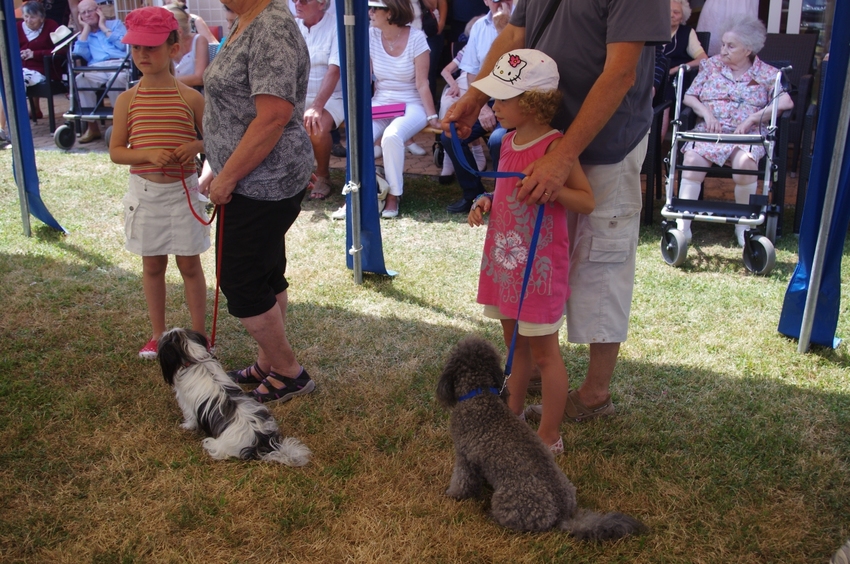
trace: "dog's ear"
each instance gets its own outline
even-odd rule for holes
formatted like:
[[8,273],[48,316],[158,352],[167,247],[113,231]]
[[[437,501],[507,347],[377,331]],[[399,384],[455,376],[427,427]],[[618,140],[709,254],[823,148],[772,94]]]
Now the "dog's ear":
[[190,330],[186,329],[188,330],[184,330],[187,337],[191,340],[202,346],[208,350],[209,348],[209,343],[207,338],[204,334],[194,330]]
[[174,378],[178,370],[184,366],[187,360],[182,342],[185,334],[181,331],[173,330],[167,332],[159,339],[157,347],[157,355],[165,382],[170,386],[174,386]]
[[438,381],[436,391],[436,398],[441,405],[447,408],[453,408],[457,403],[457,397],[455,391],[455,387],[454,368],[450,359]]

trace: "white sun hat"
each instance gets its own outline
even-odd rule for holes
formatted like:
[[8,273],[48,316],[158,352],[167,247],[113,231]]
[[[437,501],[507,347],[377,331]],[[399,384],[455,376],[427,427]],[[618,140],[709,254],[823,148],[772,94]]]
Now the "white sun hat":
[[472,83],[473,86],[494,99],[506,100],[531,90],[552,90],[558,88],[559,76],[557,65],[553,59],[539,50],[529,49],[520,49],[510,51],[501,56],[490,74],[483,78]]

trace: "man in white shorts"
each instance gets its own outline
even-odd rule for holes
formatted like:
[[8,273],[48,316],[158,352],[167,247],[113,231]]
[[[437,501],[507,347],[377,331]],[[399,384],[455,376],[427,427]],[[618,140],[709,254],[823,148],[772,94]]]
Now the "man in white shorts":
[[329,164],[333,144],[331,132],[339,126],[344,119],[344,108],[340,75],[340,68],[337,29],[335,14],[329,10],[333,0],[317,0],[307,3],[295,2],[295,17],[310,54],[311,64],[304,115],[304,127],[310,137],[317,165],[315,173],[317,178],[309,198],[323,200],[331,193],[332,189],[329,178]]

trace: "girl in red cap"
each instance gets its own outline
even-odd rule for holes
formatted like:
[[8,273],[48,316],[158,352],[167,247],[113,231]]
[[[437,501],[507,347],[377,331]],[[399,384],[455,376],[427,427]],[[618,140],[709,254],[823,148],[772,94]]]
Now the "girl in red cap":
[[198,140],[196,130],[201,131],[205,100],[198,92],[178,81],[172,74],[172,60],[179,50],[177,21],[166,8],[147,7],[134,10],[126,17],[127,32],[121,42],[131,45],[133,61],[143,75],[139,84],[118,96],[114,110],[110,155],[114,163],[130,165],[129,190],[124,198],[126,246],[129,251],[141,255],[143,260],[143,286],[152,327],[152,337],[138,353],[144,359],[156,359],[156,343],[165,330],[165,275],[169,255],[174,255],[185,286],[185,295],[194,330],[205,333],[206,283],[199,255],[210,246],[209,227],[198,221],[188,208],[184,184],[197,215],[206,219],[204,205],[198,198],[198,181],[194,159],[196,154],[203,151],[203,142]]

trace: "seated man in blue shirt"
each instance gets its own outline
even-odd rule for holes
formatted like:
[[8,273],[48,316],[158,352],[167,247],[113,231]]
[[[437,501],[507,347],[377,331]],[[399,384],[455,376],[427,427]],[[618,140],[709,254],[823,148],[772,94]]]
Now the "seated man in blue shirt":
[[[127,49],[121,41],[127,30],[120,20],[106,20],[101,10],[93,0],[81,0],[78,5],[79,33],[71,55],[85,59],[87,66],[95,67],[102,66],[107,67],[119,65],[126,55]],[[114,75],[116,71],[86,71],[75,76],[75,83],[78,88],[94,88],[106,84]],[[129,72],[122,71],[116,79],[108,94],[113,107],[119,94],[128,88]],[[97,121],[87,121],[88,128],[85,134],[79,139],[79,143],[89,143],[102,137]],[[92,90],[78,90],[81,106],[89,112],[97,102],[96,92]]]

